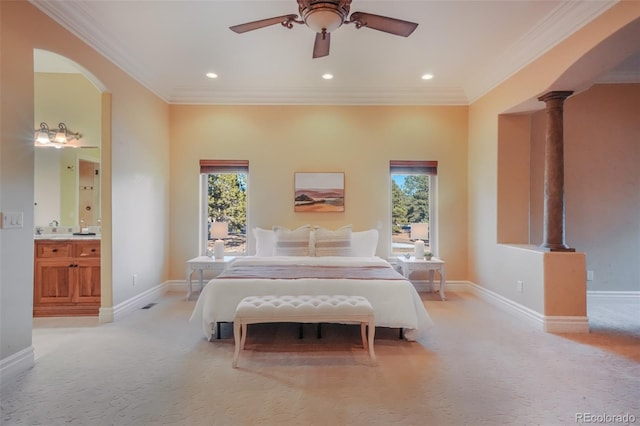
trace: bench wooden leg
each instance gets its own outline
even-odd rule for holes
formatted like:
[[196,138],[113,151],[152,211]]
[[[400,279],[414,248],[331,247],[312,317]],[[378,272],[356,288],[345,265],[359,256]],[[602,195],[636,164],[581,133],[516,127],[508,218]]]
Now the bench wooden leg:
[[241,344],[240,349],[243,350],[244,350],[246,340],[247,330],[247,324],[245,323],[244,322],[241,326]]
[[[244,324],[241,325],[237,320],[234,324],[234,334],[235,346],[233,359],[232,364],[232,368],[237,368],[237,366],[240,350],[243,349],[245,336],[246,332],[246,325]],[[243,334],[243,328],[245,332]]]
[[375,327],[375,323],[374,321],[370,321],[368,327],[368,345],[369,353],[372,364],[372,365],[376,365],[376,357],[374,351],[374,347]]

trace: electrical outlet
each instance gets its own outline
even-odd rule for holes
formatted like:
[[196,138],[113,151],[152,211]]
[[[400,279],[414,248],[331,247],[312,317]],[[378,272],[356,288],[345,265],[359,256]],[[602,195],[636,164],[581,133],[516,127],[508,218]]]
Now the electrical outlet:
[[524,282],[522,280],[518,280],[517,283],[517,288],[518,292],[522,293],[524,289]]
[[135,287],[137,284],[138,278],[138,274],[133,274],[132,283],[133,286]]
[[587,281],[593,281],[594,279],[594,271],[592,270],[587,270]]

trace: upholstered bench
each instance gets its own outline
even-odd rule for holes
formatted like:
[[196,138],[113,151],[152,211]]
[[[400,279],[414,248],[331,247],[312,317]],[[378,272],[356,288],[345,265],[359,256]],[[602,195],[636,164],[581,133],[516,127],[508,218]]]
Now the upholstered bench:
[[253,296],[245,297],[238,305],[235,312],[234,327],[235,350],[232,364],[233,368],[237,367],[239,355],[245,344],[248,324],[282,322],[317,323],[361,323],[361,335],[364,348],[368,350],[371,361],[375,366],[374,340],[375,330],[374,311],[368,300],[361,296],[331,295],[301,295],[295,296],[283,295],[281,296]]

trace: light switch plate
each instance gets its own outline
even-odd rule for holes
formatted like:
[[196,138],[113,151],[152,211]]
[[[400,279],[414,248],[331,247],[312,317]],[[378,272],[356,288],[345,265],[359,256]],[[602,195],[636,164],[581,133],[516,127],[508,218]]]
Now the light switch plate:
[[16,229],[23,228],[23,212],[3,212],[1,216],[2,218],[2,223],[1,225],[2,229]]

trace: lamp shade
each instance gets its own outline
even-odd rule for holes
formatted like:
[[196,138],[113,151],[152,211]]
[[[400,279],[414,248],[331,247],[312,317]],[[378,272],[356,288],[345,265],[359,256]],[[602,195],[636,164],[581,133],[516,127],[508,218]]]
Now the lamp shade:
[[214,238],[218,239],[225,238],[228,236],[228,223],[226,222],[213,222],[211,223],[210,234],[212,238]]
[[424,240],[428,239],[428,223],[414,223],[412,224],[411,225],[411,239],[416,240]]
[[37,134],[36,141],[41,144],[47,144],[51,142],[48,132],[42,131],[38,131]]

